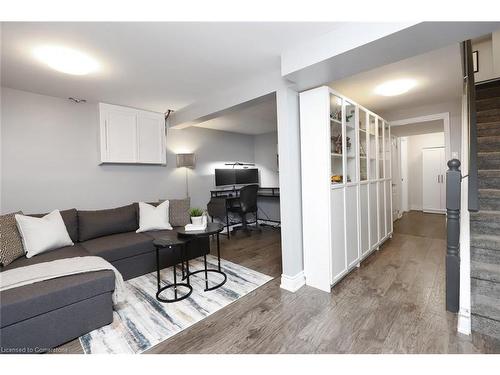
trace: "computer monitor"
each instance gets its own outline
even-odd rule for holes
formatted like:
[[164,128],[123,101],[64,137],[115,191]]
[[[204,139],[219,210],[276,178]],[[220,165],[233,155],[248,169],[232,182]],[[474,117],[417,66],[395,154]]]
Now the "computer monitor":
[[236,176],[235,169],[215,169],[215,186],[235,185],[236,183]]
[[234,169],[215,169],[215,185],[218,186],[236,185],[257,184],[259,183],[258,174],[258,168],[238,169]]
[[241,184],[257,184],[259,183],[258,174],[258,169],[254,168],[249,168],[247,169],[237,169],[236,172],[236,184],[240,185]]

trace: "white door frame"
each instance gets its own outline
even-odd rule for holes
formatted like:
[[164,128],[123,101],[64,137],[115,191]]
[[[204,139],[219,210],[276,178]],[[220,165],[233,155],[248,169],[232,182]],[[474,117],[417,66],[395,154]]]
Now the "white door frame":
[[[441,120],[443,121],[443,126],[445,142],[445,156],[448,161],[452,158],[451,149],[450,122],[450,112],[442,112],[444,113],[439,113],[415,117],[392,121],[390,123],[390,127],[408,125],[425,122]],[[402,186],[403,193],[402,196],[402,211],[404,212],[406,207],[408,207],[408,202],[403,199],[405,199],[404,190],[408,186],[405,186],[405,181],[403,181]],[[403,164],[405,160],[402,159],[401,169],[406,168]],[[405,171],[400,171],[403,176]],[[404,158],[403,154],[403,150],[401,150],[402,154],[402,158]],[[406,195],[406,199],[408,199],[408,195]]]
[[418,123],[440,120],[443,120],[445,141],[445,155],[448,161],[452,158],[451,151],[450,121],[450,112],[445,112],[443,113],[439,113],[422,116],[393,121],[389,122],[391,127],[397,126],[408,125]]

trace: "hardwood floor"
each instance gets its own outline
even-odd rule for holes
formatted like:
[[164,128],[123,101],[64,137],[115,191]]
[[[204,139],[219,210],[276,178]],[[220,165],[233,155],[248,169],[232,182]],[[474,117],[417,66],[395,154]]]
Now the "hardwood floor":
[[[467,336],[456,333],[456,316],[445,311],[444,279],[445,241],[445,216],[410,212],[394,224],[394,236],[338,284],[330,294],[305,286],[294,294],[279,288],[281,268],[280,233],[275,229],[265,229],[261,234],[253,233],[250,238],[241,233],[229,241],[225,239],[221,240],[223,258],[270,275],[275,279],[239,300],[151,349],[148,353],[492,353],[500,353],[500,344],[480,335]],[[82,352],[77,340],[63,346],[70,352]]]

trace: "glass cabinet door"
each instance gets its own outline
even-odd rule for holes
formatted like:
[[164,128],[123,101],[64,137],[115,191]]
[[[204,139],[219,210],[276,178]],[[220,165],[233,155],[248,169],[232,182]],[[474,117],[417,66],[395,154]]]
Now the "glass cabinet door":
[[392,173],[391,168],[391,142],[392,142],[390,134],[390,128],[388,123],[384,121],[384,129],[385,149],[384,147],[385,153],[385,178],[391,178]]
[[367,143],[368,133],[367,118],[367,114],[364,110],[360,108],[359,111],[359,121],[358,119],[359,125],[359,148],[360,170],[360,181],[366,181],[368,178],[368,170],[367,166],[368,150]]
[[377,167],[376,163],[377,143],[376,135],[377,125],[376,117],[369,113],[369,172],[369,179],[374,181],[377,177]]
[[358,180],[357,174],[356,151],[357,138],[356,123],[356,106],[349,102],[345,101],[345,132],[346,136],[345,138],[346,160],[346,182],[357,182]]
[[384,124],[382,120],[383,119],[377,119],[378,126],[377,133],[378,140],[377,144],[378,150],[378,156],[377,160],[378,166],[378,173],[377,178],[379,179],[383,179],[384,177],[384,161],[385,157],[384,152]]
[[330,96],[330,125],[331,159],[331,184],[339,184],[344,182],[344,174],[343,170],[344,162],[343,163],[344,156],[343,125],[342,127],[343,111],[343,107],[342,98],[332,94]]

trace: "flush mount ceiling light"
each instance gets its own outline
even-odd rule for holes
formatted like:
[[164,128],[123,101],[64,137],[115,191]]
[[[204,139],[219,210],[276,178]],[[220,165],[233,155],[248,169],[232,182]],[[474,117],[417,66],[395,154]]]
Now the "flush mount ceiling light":
[[67,74],[78,75],[85,75],[98,70],[99,66],[96,60],[85,54],[77,50],[61,46],[47,45],[37,47],[32,51],[36,59],[44,63],[53,69]]
[[380,95],[385,96],[394,96],[403,94],[407,92],[411,89],[416,86],[417,82],[412,79],[401,79],[397,80],[388,81],[380,85],[375,88],[375,92]]

